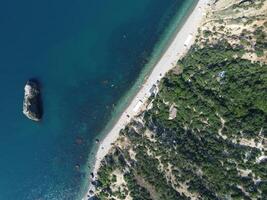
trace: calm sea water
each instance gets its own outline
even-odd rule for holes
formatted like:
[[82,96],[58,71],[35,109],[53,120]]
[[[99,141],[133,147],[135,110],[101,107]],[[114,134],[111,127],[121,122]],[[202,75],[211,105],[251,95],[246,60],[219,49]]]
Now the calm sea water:
[[[0,1],[0,87],[1,91],[0,106],[0,200],[30,200],[34,199],[47,200],[75,200],[81,192],[81,184],[86,178],[84,170],[79,170],[74,166],[78,164],[83,169],[93,144],[93,139],[97,136],[108,121],[119,100],[135,81],[149,58],[156,43],[160,41],[166,28],[175,15],[194,0],[75,0],[23,0]],[[35,123],[25,118],[22,113],[23,88],[28,78],[37,78],[42,83],[42,94],[44,106],[44,113],[43,120],[39,123]]]

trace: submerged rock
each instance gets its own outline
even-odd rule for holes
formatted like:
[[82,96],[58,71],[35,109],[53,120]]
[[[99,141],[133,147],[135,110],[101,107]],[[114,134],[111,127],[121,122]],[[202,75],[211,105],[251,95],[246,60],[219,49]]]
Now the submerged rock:
[[75,143],[78,145],[80,145],[84,143],[84,142],[83,138],[79,137],[77,139],[76,137]]
[[24,90],[24,95],[23,110],[23,114],[30,119],[34,121],[40,121],[42,117],[42,107],[40,95],[40,90],[39,85],[37,81],[29,80],[26,84]]
[[80,166],[81,165],[77,164],[76,163],[75,168],[78,172],[80,170]]

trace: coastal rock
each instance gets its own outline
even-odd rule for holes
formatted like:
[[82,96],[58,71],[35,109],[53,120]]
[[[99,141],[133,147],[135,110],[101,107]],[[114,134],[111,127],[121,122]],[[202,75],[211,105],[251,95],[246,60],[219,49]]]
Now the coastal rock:
[[37,81],[29,80],[26,84],[24,90],[23,112],[24,115],[30,119],[34,121],[40,121],[42,116],[42,108],[40,94],[40,90],[39,85]]
[[93,196],[88,199],[89,200],[98,200],[100,199],[95,196]]
[[101,181],[95,180],[91,182],[92,185],[96,187],[98,187],[102,184],[99,182]]
[[77,139],[76,137],[75,143],[78,145],[80,145],[84,143],[84,142],[83,138],[78,137]]
[[78,172],[80,170],[80,166],[81,165],[77,164],[76,163],[75,168]]

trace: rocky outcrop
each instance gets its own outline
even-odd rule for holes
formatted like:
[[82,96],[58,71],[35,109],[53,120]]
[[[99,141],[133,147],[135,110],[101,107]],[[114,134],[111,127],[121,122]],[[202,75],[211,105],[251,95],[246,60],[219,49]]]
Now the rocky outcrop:
[[29,80],[26,84],[24,90],[24,95],[23,110],[23,114],[33,121],[40,121],[42,117],[42,106],[41,101],[40,90],[39,85],[37,81]]

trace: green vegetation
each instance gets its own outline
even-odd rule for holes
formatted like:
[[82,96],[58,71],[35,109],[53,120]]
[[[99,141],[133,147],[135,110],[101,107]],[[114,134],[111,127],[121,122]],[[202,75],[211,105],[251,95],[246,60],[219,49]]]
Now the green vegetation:
[[[226,48],[220,45],[216,47],[200,49],[195,48],[182,60],[178,63],[184,67],[183,74],[178,76],[171,74],[164,79],[161,86],[161,90],[158,97],[154,102],[155,107],[145,114],[147,125],[157,133],[158,140],[161,141],[160,145],[164,152],[165,161],[178,168],[177,177],[178,182],[188,180],[189,190],[200,193],[202,197],[207,199],[224,198],[228,195],[243,199],[246,195],[237,187],[242,187],[249,194],[253,197],[259,196],[261,190],[254,182],[252,177],[245,177],[240,176],[237,169],[251,169],[254,178],[257,177],[263,180],[267,180],[267,166],[256,162],[256,157],[261,155],[259,149],[246,146],[231,142],[231,139],[254,139],[258,137],[260,132],[266,137],[267,129],[266,121],[267,117],[266,101],[267,97],[267,66],[256,63],[252,64],[250,61],[237,58],[238,49]],[[168,120],[168,112],[169,106],[163,102],[168,102],[175,103],[178,113],[176,119],[172,121]],[[228,138],[226,140],[219,136],[219,131]],[[196,174],[197,169],[201,171],[202,175],[200,176]],[[222,123],[222,118],[225,122],[224,126]],[[160,150],[159,155],[163,154]]]
[[[214,27],[210,30],[199,30],[198,42],[193,46],[185,57],[178,61],[177,67],[163,78],[159,85],[159,93],[148,100],[154,106],[143,113],[131,122],[120,134],[120,140],[125,142],[117,144],[112,153],[107,156],[98,174],[99,184],[97,196],[102,200],[119,199],[125,199],[128,195],[134,200],[187,200],[191,199],[210,200],[250,200],[254,199],[261,200],[267,199],[267,76],[266,53],[267,47],[266,22],[262,22],[263,26],[243,29],[240,35],[232,37],[232,42],[226,39],[225,34],[231,38],[231,34],[226,33],[218,34],[217,30],[222,31],[227,28],[227,24]],[[251,6],[257,9],[264,5],[262,0],[255,1],[244,1],[233,6],[237,9],[247,9]],[[122,172],[125,184],[115,190],[111,188],[118,179],[114,174],[115,169]],[[174,106],[177,111],[176,117],[170,119],[170,111]],[[251,17],[247,19],[247,25],[253,23],[256,19]],[[218,38],[210,43],[207,42],[208,38],[215,38],[217,33]],[[256,52],[257,58],[250,56],[252,60],[244,59]],[[205,40],[200,40],[201,33]]]
[[252,7],[254,7],[256,9],[260,9],[262,7],[265,0],[241,0],[243,1],[239,1],[239,3],[233,5],[233,9],[239,8],[243,8],[243,9],[247,10]]
[[264,55],[264,50],[266,50],[267,48],[267,37],[265,32],[264,31],[264,27],[262,26],[255,29],[254,33],[256,39],[256,43],[255,48],[257,56],[258,56],[260,57]]
[[[252,63],[241,58],[242,54],[240,49],[234,49],[225,41],[221,41],[219,45],[200,49],[196,46],[192,48],[188,55],[177,63],[183,69],[183,73],[179,75],[169,73],[162,81],[160,85],[160,92],[154,100],[152,109],[144,113],[144,127],[136,131],[134,123],[130,124],[121,134],[128,139],[136,155],[135,160],[131,159],[127,149],[122,150],[123,158],[132,163],[130,167],[124,162],[116,162],[112,161],[113,165],[104,165],[99,172],[101,184],[107,188],[110,183],[110,179],[106,180],[111,169],[115,165],[121,169],[130,168],[125,175],[129,191],[133,199],[151,199],[151,192],[138,184],[137,177],[142,177],[148,184],[154,188],[154,196],[164,200],[187,199],[191,198],[179,191],[182,185],[186,186],[188,193],[192,195],[200,195],[202,199],[226,199],[230,197],[234,199],[250,199],[255,198],[262,199],[266,198],[267,178],[267,165],[263,162],[256,161],[261,154],[262,150],[258,148],[242,144],[242,140],[260,141],[267,136],[267,103],[267,66],[260,63]],[[169,107],[174,103],[178,111],[175,120],[169,120]],[[147,128],[155,134],[153,143],[144,133]],[[172,180],[168,179],[168,174],[172,175]]]
[[204,37],[206,37],[206,38],[212,35],[212,32],[208,30],[204,30],[203,33]]

